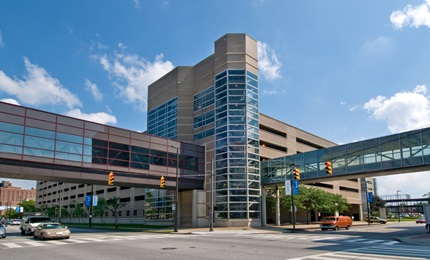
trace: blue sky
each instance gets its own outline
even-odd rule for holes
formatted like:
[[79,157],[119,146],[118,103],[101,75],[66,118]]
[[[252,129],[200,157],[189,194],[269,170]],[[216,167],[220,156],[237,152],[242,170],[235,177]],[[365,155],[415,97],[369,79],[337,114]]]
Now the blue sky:
[[[430,0],[410,1],[399,0],[381,1],[302,0],[298,1],[243,0],[191,1],[180,0],[68,1],[0,1],[0,100],[61,114],[67,115],[138,131],[146,131],[147,86],[152,82],[176,66],[192,66],[214,52],[214,41],[227,33],[246,33],[259,42],[260,70],[260,112],[317,135],[340,144],[401,132],[430,125],[430,8]],[[415,173],[380,178],[379,194],[395,194],[397,190],[419,197],[430,191],[430,173]],[[13,181],[17,185],[26,186],[30,184]]]

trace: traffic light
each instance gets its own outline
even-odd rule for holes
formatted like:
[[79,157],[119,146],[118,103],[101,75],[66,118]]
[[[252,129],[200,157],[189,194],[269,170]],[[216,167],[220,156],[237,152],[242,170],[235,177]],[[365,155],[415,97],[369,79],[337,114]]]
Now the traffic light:
[[332,175],[332,165],[330,161],[326,161],[325,166],[326,172],[328,175]]
[[163,176],[161,176],[160,181],[160,188],[164,188],[165,186],[165,177]]
[[299,167],[295,167],[293,171],[294,175],[294,179],[296,180],[300,180],[300,172],[298,168]]
[[111,171],[108,176],[108,184],[109,186],[113,186],[114,184],[114,173]]

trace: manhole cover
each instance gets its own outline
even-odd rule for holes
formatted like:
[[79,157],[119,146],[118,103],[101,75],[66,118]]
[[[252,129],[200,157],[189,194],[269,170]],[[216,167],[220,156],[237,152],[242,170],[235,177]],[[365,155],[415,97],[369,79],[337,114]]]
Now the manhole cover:
[[167,248],[162,248],[162,250],[173,250],[178,248],[170,247],[165,247]]

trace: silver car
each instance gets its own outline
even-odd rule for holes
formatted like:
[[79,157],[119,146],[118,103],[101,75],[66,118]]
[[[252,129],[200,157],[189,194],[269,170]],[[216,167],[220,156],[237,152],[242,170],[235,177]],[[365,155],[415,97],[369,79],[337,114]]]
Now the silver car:
[[2,224],[0,224],[0,238],[6,238],[6,229],[4,225]]

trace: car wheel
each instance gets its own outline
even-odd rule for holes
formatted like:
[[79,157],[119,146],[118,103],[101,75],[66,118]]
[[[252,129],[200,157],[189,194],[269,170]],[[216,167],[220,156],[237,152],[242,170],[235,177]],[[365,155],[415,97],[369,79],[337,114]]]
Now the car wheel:
[[349,230],[350,228],[350,226],[346,226],[346,230]]
[[37,239],[37,237],[34,233],[33,238],[36,239]]
[[339,230],[339,227],[337,226],[333,229],[335,230]]
[[21,230],[21,235],[24,236],[25,235],[25,231],[22,229]]
[[41,241],[42,240],[46,240],[45,239],[43,235],[42,233],[40,236]]
[[70,237],[65,237],[65,239],[69,239],[71,237],[69,236]]

